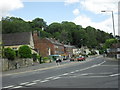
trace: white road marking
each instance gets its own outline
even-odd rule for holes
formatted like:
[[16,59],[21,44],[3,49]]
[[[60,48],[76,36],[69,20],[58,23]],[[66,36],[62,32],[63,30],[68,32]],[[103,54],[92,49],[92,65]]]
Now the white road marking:
[[21,88],[23,86],[21,86],[12,87],[15,89],[16,88]]
[[24,85],[26,86],[30,86],[35,84],[37,83],[31,83],[29,84]]
[[61,74],[64,75],[68,75],[70,73],[63,73],[65,74]]
[[62,77],[57,77],[53,78],[53,80],[55,80],[60,78]]
[[20,83],[20,85],[24,85],[29,83],[31,82],[23,82],[25,83]]
[[101,65],[107,61],[103,61],[103,62],[99,64],[97,65]]
[[31,81],[34,82],[38,82],[42,80],[33,80],[35,81]]
[[43,80],[45,81],[40,81],[42,82],[46,82],[50,80]]
[[47,79],[51,79],[55,77],[56,76],[52,76],[52,77],[45,78]]
[[15,86],[13,85],[9,85],[11,86],[2,87],[5,88],[10,88]]
[[84,73],[86,74],[80,74],[83,76],[88,75],[90,74]]
[[116,76],[120,75],[120,73],[116,74],[109,75],[112,76]]
[[108,76],[87,76],[90,77],[94,78],[105,77],[110,77]]
[[80,70],[75,70],[77,72]]
[[76,73],[74,72],[69,72],[72,73]]

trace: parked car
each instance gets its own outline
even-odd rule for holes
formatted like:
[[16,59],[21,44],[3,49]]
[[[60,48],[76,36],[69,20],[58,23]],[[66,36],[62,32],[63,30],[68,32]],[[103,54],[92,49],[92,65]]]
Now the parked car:
[[79,61],[84,61],[85,59],[85,57],[83,56],[79,56],[81,57],[77,57],[76,60]]
[[74,61],[76,59],[72,57],[71,59],[70,57],[70,61]]

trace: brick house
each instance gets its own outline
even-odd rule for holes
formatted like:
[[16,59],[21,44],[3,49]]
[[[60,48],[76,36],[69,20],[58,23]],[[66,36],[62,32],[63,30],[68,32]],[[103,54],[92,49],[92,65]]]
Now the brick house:
[[55,54],[59,55],[64,54],[64,48],[63,44],[60,43],[56,40],[52,38],[40,38],[38,33],[37,32],[33,32],[33,36],[34,44],[35,48],[39,54],[43,56],[43,57],[51,55],[57,55]]

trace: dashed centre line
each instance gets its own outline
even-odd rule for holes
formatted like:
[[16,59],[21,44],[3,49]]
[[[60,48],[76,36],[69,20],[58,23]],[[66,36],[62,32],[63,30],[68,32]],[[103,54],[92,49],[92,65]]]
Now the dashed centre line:
[[60,78],[62,77],[57,77],[55,78],[52,79],[55,80]]
[[30,86],[38,83],[31,83],[29,84],[24,85],[26,86]]
[[40,82],[46,82],[50,80],[44,80]]
[[28,82],[23,82],[25,83],[20,83],[20,85],[24,85],[30,83]]
[[109,76],[113,76],[111,77],[116,76],[120,75],[120,73],[116,74],[113,74]]
[[15,86],[13,85],[9,85],[11,86],[2,87],[5,88],[10,88]]
[[33,80],[35,81],[31,81],[34,82],[38,82],[42,80]]

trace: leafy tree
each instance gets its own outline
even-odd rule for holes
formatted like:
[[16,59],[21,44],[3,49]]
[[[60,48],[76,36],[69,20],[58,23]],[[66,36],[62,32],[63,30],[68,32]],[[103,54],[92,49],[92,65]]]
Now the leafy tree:
[[62,27],[60,23],[56,23],[56,22],[51,24],[47,27],[46,32],[53,34],[57,32],[61,32],[62,31]]
[[2,27],[3,25],[2,29],[2,33],[11,33],[22,32],[26,32],[31,31],[31,27],[30,27],[29,23],[25,22],[24,20],[20,18],[10,17],[5,17],[7,18],[2,18]]
[[10,48],[5,48],[4,51],[4,56],[9,60],[14,60],[16,56],[16,54],[14,50]]
[[119,40],[113,38],[111,39],[107,39],[103,47],[103,48],[107,49],[105,48],[110,48],[112,45],[113,44],[117,43],[118,41]]
[[20,58],[31,58],[32,55],[30,47],[26,45],[24,45],[20,47],[18,51],[19,53]]
[[47,26],[45,21],[41,18],[34,18],[36,19],[32,20],[32,24],[31,22],[32,28],[36,28],[36,27],[41,29],[44,28],[44,30]]

